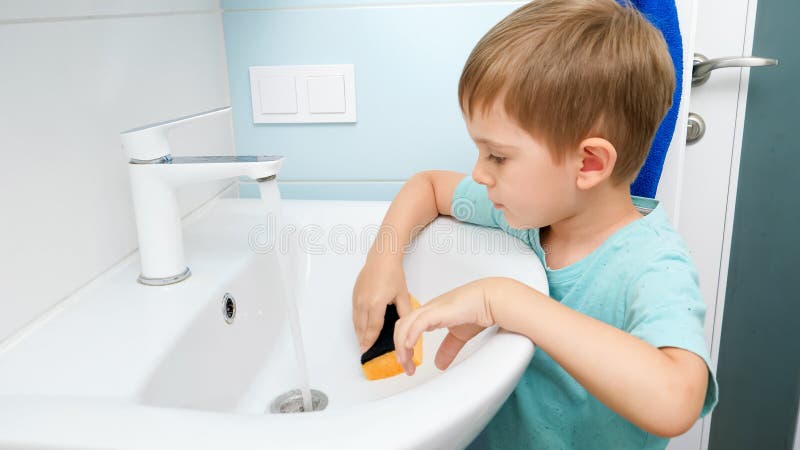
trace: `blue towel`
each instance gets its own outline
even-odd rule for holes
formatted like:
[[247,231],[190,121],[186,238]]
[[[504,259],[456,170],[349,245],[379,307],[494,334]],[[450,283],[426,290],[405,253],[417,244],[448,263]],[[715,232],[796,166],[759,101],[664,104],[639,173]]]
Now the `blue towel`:
[[[632,4],[637,7],[647,19],[661,31],[666,41],[675,69],[676,85],[672,105],[657,131],[648,156],[637,178],[631,186],[631,193],[638,196],[654,198],[656,193],[667,151],[671,141],[675,127],[681,98],[683,61],[683,50],[676,6],[674,0],[631,0]],[[625,4],[625,0],[619,2]]]

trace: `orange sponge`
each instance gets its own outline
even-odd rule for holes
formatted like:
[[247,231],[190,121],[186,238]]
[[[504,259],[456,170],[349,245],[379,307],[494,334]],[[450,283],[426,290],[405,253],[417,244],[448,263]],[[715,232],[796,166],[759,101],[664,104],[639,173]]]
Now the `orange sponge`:
[[[361,356],[362,369],[367,379],[372,380],[387,378],[405,372],[397,361],[394,343],[394,333],[395,323],[400,319],[395,304],[389,304],[386,309],[383,327],[375,343],[370,349]],[[422,364],[422,334],[414,345],[412,360],[416,367]],[[414,297],[410,296],[411,303],[413,310],[421,306]]]

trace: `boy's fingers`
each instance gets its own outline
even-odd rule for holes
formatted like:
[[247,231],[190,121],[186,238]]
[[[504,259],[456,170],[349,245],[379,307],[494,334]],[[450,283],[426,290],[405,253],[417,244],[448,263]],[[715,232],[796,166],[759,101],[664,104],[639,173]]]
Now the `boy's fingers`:
[[404,369],[407,375],[414,375],[416,368],[411,357],[414,345],[416,343],[424,329],[428,328],[426,324],[424,310],[421,308],[412,311],[404,318],[400,319],[396,325],[395,332],[395,347],[398,357],[398,361]]
[[402,347],[395,345],[395,351],[398,362],[403,369],[407,374],[409,373],[408,366],[408,361],[409,359],[408,354],[408,350]]
[[409,296],[408,292],[405,292],[396,296],[394,303],[397,309],[399,317],[403,317],[407,314],[412,310]]
[[356,335],[360,345],[362,354],[367,350],[363,348],[363,344],[368,323],[369,316],[368,315],[368,310],[362,306],[358,306],[354,311],[354,322],[356,331]]
[[366,344],[366,330],[368,319],[368,315],[364,314],[361,320],[361,330],[359,334],[359,343],[360,351],[362,354],[366,352],[370,346]]
[[441,370],[446,370],[466,343],[456,337],[450,332],[443,340],[439,348],[435,357],[435,366]]
[[[412,373],[409,368],[409,362],[411,350],[405,344],[408,329],[410,324],[414,322],[414,319],[418,310],[415,310],[405,317],[398,320],[395,325],[394,338],[395,349],[398,362],[404,369],[407,374],[411,374]],[[414,362],[410,362],[411,366]]]
[[423,313],[418,313],[415,319],[408,329],[405,333],[405,339],[404,346],[407,348],[412,348],[423,332],[432,330],[438,328],[437,324],[431,319],[430,308]]

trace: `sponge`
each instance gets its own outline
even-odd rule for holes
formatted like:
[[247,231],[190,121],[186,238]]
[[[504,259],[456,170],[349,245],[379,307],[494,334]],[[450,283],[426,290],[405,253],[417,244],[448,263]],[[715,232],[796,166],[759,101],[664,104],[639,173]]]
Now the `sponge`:
[[[368,380],[376,380],[390,377],[404,372],[402,366],[397,362],[394,341],[394,329],[399,316],[395,304],[389,304],[386,309],[383,327],[375,343],[361,357],[362,370]],[[422,362],[422,334],[413,347],[412,362],[418,367]],[[416,299],[410,295],[411,304],[413,309],[417,309],[420,305]]]

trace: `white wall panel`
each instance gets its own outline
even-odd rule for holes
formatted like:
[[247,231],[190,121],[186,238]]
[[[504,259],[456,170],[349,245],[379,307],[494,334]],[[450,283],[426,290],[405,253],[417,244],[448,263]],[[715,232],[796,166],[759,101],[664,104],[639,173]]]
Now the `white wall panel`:
[[[230,104],[220,12],[212,13],[0,24],[0,183],[0,284],[4,293],[0,299],[0,341],[134,250],[137,244],[127,169],[127,159],[120,147],[118,131]],[[230,119],[213,119],[174,130],[172,137],[174,154],[234,154]],[[180,201],[184,212],[196,207],[221,189],[225,183],[214,183],[181,190]],[[164,2],[206,8],[207,0]],[[109,2],[121,8],[138,2]],[[104,2],[71,2],[85,6]],[[60,2],[30,2],[50,6]],[[0,5],[8,10],[9,1]]]

